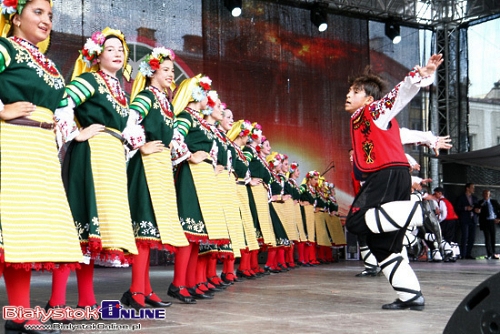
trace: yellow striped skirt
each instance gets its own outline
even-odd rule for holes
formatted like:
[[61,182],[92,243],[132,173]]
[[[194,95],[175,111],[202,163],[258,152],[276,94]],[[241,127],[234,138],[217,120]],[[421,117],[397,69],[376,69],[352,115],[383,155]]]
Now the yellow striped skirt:
[[346,245],[346,242],[345,233],[339,217],[337,216],[333,216],[329,215],[326,219],[327,227],[329,231],[332,241],[335,246],[342,246]]
[[160,234],[162,244],[167,244],[176,247],[188,246],[189,244],[183,229],[180,223],[177,209],[176,194],[173,177],[171,157],[171,153],[169,149],[165,149],[161,152],[142,156],[143,163],[149,191],[154,211],[156,221]]
[[282,204],[284,207],[284,214],[286,218],[285,222],[284,220],[284,226],[289,240],[299,241],[299,233],[296,222],[294,202],[293,199],[288,199]]
[[219,186],[215,189],[220,190],[219,196],[224,211],[230,238],[235,257],[240,257],[240,249],[246,249],[242,219],[239,210],[239,203],[236,192],[236,185],[234,181],[234,177],[224,170],[216,176],[217,181]]
[[298,230],[299,239],[298,240],[303,242],[308,240],[305,232],[304,225],[301,212],[300,205],[298,202],[293,201],[292,204],[293,204],[294,218],[295,223]]
[[127,185],[126,164],[124,156],[124,149],[121,142],[109,134],[100,134],[88,140],[91,152],[91,164],[96,198],[96,202],[99,220],[99,228],[103,250],[110,250],[119,249],[132,254],[138,254],[133,231],[127,193]]
[[323,212],[318,212],[314,213],[315,222],[316,236],[316,241],[318,245],[323,246],[331,246],[332,244],[329,237],[326,225],[326,219],[327,213]]
[[[68,262],[79,262],[83,259],[78,236],[62,182],[60,164],[53,130],[8,124],[3,121],[0,124],[0,149],[1,155],[0,174],[0,218],[3,236],[5,262],[13,263]],[[50,110],[38,107],[29,119],[44,122],[53,123],[53,114]]]
[[305,214],[306,221],[307,235],[307,241],[311,242],[315,242],[315,224],[314,207],[311,205],[305,205],[307,206],[303,206],[303,207]]
[[264,243],[272,246],[276,246],[276,239],[273,228],[269,210],[268,199],[268,193],[264,185],[257,185],[250,188],[252,192],[256,206],[260,229],[264,239]]
[[207,232],[210,240],[218,240],[222,239],[229,240],[229,236],[225,216],[220,203],[219,199],[216,195],[217,183],[213,167],[210,163],[202,162],[197,164],[189,163],[201,211]]
[[298,240],[293,238],[298,235],[296,230],[294,231],[292,226],[291,225],[292,221],[291,223],[290,217],[287,213],[287,208],[285,207],[285,203],[282,203],[272,202],[273,207],[279,218],[286,233],[289,240]]
[[245,239],[246,245],[250,251],[259,249],[259,245],[256,236],[256,231],[254,226],[253,221],[252,215],[250,210],[248,194],[246,187],[246,185],[236,185],[236,189],[239,202],[239,206],[245,235]]

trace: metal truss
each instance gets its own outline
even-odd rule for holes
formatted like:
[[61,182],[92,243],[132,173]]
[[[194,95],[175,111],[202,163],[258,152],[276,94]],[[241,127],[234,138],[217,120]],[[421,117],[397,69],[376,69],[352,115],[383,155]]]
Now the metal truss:
[[440,24],[451,24],[462,25],[477,20],[488,18],[500,17],[500,1],[496,0],[262,0],[269,2],[308,9],[310,9],[314,6],[320,6],[330,13],[386,22],[390,20],[403,25],[415,27],[431,29]]

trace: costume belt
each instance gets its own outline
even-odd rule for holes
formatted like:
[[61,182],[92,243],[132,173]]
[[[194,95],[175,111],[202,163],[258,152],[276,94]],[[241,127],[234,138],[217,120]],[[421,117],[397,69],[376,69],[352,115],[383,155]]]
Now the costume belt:
[[[31,118],[25,117],[21,117],[10,120],[5,120],[5,122],[11,124],[15,125],[33,127],[45,129],[49,130],[53,130],[55,128],[56,124],[52,122],[42,122],[30,119]],[[50,109],[38,106],[36,106],[36,109],[43,112],[52,114],[52,111]]]
[[118,132],[115,132],[119,130],[117,130],[109,128],[105,127],[107,128],[104,128],[103,132],[109,134],[122,142],[123,145],[124,143],[125,145],[126,141]]

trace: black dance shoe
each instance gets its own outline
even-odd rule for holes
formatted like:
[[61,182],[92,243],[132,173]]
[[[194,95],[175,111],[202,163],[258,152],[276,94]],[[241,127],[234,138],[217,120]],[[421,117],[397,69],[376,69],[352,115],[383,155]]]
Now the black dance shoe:
[[236,276],[239,278],[254,279],[256,278],[254,274],[253,276],[248,270],[242,270],[244,271],[238,270],[236,272]]
[[168,307],[172,305],[172,303],[167,301],[156,301],[149,298],[154,294],[153,290],[151,293],[146,296],[145,297],[145,303],[153,307],[154,308],[163,308]]
[[138,311],[142,308],[145,308],[146,306],[139,303],[133,299],[133,296],[139,294],[144,294],[140,292],[132,292],[128,289],[122,296],[120,300],[121,304],[122,304],[126,306],[131,307],[137,311]]
[[187,288],[188,292],[190,293],[193,298],[198,299],[213,299],[213,294],[209,292],[204,292],[200,294],[196,292],[196,285],[195,287],[189,288]]
[[221,280],[225,283],[229,285],[234,284],[234,280],[232,280],[228,279],[226,273],[221,273]]
[[[47,313],[49,309],[63,309],[67,307],[67,305],[61,305],[51,306],[48,301],[46,305],[44,308]],[[54,320],[52,318],[49,320],[53,323],[71,324],[72,323],[70,320],[66,319]]]
[[7,320],[4,327],[5,329],[5,334],[22,334],[20,333],[29,334],[57,334],[61,333],[60,330],[29,330],[25,328],[25,323],[26,325],[27,321],[21,322],[23,323],[18,323],[11,320]]
[[265,266],[264,269],[266,272],[273,273],[280,273],[281,271],[281,270],[270,268],[272,267]]
[[425,301],[424,296],[420,295],[416,297],[409,300],[405,302],[400,300],[401,299],[397,299],[392,303],[383,305],[381,309],[396,310],[401,310],[406,309],[422,311],[424,309],[425,305]]
[[356,274],[355,277],[376,277],[378,273],[377,270],[368,270],[364,269],[361,273]]
[[219,292],[225,290],[222,288],[220,288],[214,285],[213,284],[213,288],[209,287],[209,283],[208,282],[204,282],[196,285],[198,286],[202,285],[205,286],[209,291],[214,292]]
[[281,263],[278,264],[278,265],[281,271],[282,271],[286,272],[290,270],[287,266]]
[[226,283],[221,279],[220,280],[219,279],[220,283],[216,283],[213,279],[215,278],[219,278],[217,276],[213,276],[213,277],[207,279],[209,283],[213,285],[218,288],[222,289],[226,289],[227,287],[231,285],[231,283],[228,284]]
[[196,300],[191,296],[185,296],[180,293],[181,289],[182,289],[186,288],[182,286],[176,287],[172,284],[170,284],[167,294],[171,297],[172,297],[181,301],[187,304],[196,304]]

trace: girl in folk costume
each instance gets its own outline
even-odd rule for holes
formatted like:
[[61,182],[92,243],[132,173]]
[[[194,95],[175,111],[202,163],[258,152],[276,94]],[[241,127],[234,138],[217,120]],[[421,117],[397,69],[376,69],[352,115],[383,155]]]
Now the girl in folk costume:
[[[252,180],[247,186],[250,208],[252,215],[257,236],[259,243],[264,250],[267,245],[276,246],[276,241],[269,211],[268,201],[270,197],[268,184],[272,176],[267,168],[265,160],[261,158],[260,154],[262,139],[262,128],[258,123],[252,123],[253,127],[250,134],[248,144],[243,148],[243,152],[249,164],[249,169]],[[258,251],[255,250],[251,252],[250,262],[251,270],[256,274],[271,274],[263,269],[258,265]]]
[[319,179],[319,173],[315,170],[307,173],[305,178],[302,183],[301,188],[301,203],[303,211],[303,215],[305,222],[307,237],[307,241],[305,249],[305,264],[309,266],[319,265],[316,256],[316,229],[314,209],[317,198],[317,187]]
[[[297,181],[300,175],[299,163],[293,162],[289,166],[289,175],[286,186],[293,199],[293,218],[297,228],[298,232],[298,240],[294,241],[297,248],[298,258],[298,264],[301,265],[305,263],[305,244],[307,240],[306,233],[304,227],[304,222],[302,218],[302,212],[300,202],[301,193],[300,186]],[[292,260],[293,258],[293,249],[292,251]]]
[[333,245],[336,247],[341,247],[346,245],[345,232],[339,217],[339,212],[338,214],[339,207],[335,197],[335,185],[330,182],[325,182],[324,187],[326,195],[328,202],[328,215],[326,221],[328,230],[332,240]]
[[[82,257],[76,232],[60,175],[60,168],[54,132],[54,111],[64,94],[64,80],[52,61],[43,54],[47,48],[52,27],[52,1],[46,0],[0,2],[0,32],[0,150],[1,154],[0,203],[0,277],[3,271],[8,299],[8,305],[30,308],[30,291],[31,269],[51,270],[57,267],[64,268],[75,267]],[[26,333],[25,324],[41,324],[36,320],[26,320],[19,318],[5,321],[5,332]],[[36,333],[49,333],[43,330]]]
[[[235,153],[233,160],[234,173],[236,177],[236,190],[239,203],[239,208],[244,229],[245,242],[246,247],[240,250],[241,255],[240,262],[237,272],[241,277],[252,278],[257,275],[251,268],[250,258],[253,251],[258,253],[259,247],[256,235],[256,230],[253,221],[252,214],[250,210],[249,197],[246,184],[255,186],[261,183],[259,180],[250,178],[249,163],[242,151],[241,148],[245,146],[248,141],[249,136],[252,129],[252,125],[249,121],[239,120],[233,124],[231,129],[227,132],[227,136],[232,142],[232,147]],[[235,276],[233,272],[228,272],[223,270],[222,279],[226,282],[238,281],[238,277]],[[228,117],[228,109],[226,109],[224,115]],[[224,120],[220,124],[225,127]]]
[[315,218],[316,238],[318,246],[317,248],[318,258],[319,263],[326,263],[333,262],[332,252],[332,248],[331,248],[333,244],[331,236],[327,229],[328,205],[328,200],[326,195],[324,191],[324,187],[327,182],[323,176],[319,178],[317,189],[317,198],[315,208]]
[[210,89],[211,81],[208,77],[202,77],[201,74],[181,82],[173,101],[174,109],[176,116],[175,125],[192,155],[188,159],[177,165],[175,174],[178,210],[182,226],[190,244],[185,252],[176,255],[175,272],[179,271],[169,288],[169,295],[184,301],[188,298],[208,299],[214,296],[210,293],[204,293],[196,281],[196,272],[200,245],[222,245],[230,243],[224,214],[220,207],[217,197],[212,194],[217,185],[214,169],[217,159],[217,145],[215,141],[215,135],[210,126],[201,116],[200,110],[205,110],[208,102],[207,93]]
[[[270,211],[278,247],[268,249],[268,262],[266,265],[270,270],[289,271],[285,259],[285,248],[289,247],[290,243],[287,230],[288,218],[285,211],[284,203],[291,199],[291,194],[285,194],[284,184],[285,180],[278,174],[280,171],[284,156],[276,152],[271,152],[266,158],[272,177],[270,185],[271,191],[271,195]],[[263,143],[263,148],[262,153],[266,152],[267,141]]]
[[215,171],[217,186],[212,189],[214,197],[220,199],[222,211],[226,221],[231,243],[223,244],[218,246],[214,244],[204,245],[200,245],[198,258],[196,279],[198,288],[206,293],[209,291],[220,291],[229,286],[217,277],[216,267],[218,257],[222,260],[227,269],[228,263],[234,263],[233,245],[237,245],[241,243],[242,237],[238,237],[231,223],[238,219],[235,206],[231,201],[231,184],[229,179],[231,171],[231,162],[228,158],[227,150],[228,146],[227,138],[217,129],[217,125],[223,118],[222,104],[216,91],[209,91],[207,95],[208,101],[206,109],[201,111],[204,116],[203,123],[208,126],[214,137],[217,146],[216,151]]
[[295,268],[294,253],[294,245],[299,242],[300,239],[298,226],[297,225],[295,213],[296,213],[295,208],[292,192],[293,192],[292,185],[288,182],[289,164],[288,156],[286,154],[282,154],[282,159],[281,168],[278,174],[282,181],[284,190],[284,195],[289,195],[288,199],[284,201],[284,213],[286,217],[284,221],[284,226],[288,236],[291,242],[289,246],[285,247],[285,254],[284,254],[286,266],[290,268]]
[[[127,195],[127,183],[125,150],[134,150],[144,144],[144,133],[142,127],[137,125],[137,114],[129,112],[127,98],[117,77],[117,72],[123,69],[123,77],[129,79],[128,50],[124,35],[118,30],[106,28],[101,32],[96,32],[87,40],[75,65],[72,82],[66,87],[67,97],[62,100],[56,115],[60,120],[63,141],[70,142],[63,163],[63,178],[74,221],[79,234],[81,246],[86,260],[77,271],[78,291],[78,307],[97,307],[93,285],[94,259],[98,258],[102,260],[115,259],[125,262],[128,255],[138,253],[133,233]],[[52,293],[51,306],[56,297],[61,298],[57,304],[62,304],[65,298],[65,291],[57,291]],[[59,271],[57,279],[66,283],[69,273]],[[74,119],[80,128],[76,129]],[[61,284],[61,289],[65,288],[65,284]]]
[[[236,257],[241,257],[245,253],[247,248],[245,238],[244,226],[240,208],[241,204],[237,192],[237,186],[235,182],[235,174],[234,165],[238,154],[227,134],[232,127],[234,122],[232,111],[222,104],[222,117],[218,127],[219,133],[217,138],[217,142],[219,147],[218,164],[224,164],[224,170],[217,175],[220,187],[224,189],[223,201],[225,202],[224,207],[229,232],[231,239],[231,245],[234,251],[234,257],[227,256],[222,259],[223,263],[223,267],[222,274],[227,278],[234,280],[234,263]],[[215,271],[216,259],[212,259],[213,263],[212,266],[213,270],[209,277],[215,275],[216,279],[220,280],[216,275]]]
[[190,246],[180,224],[177,209],[171,157],[171,143],[174,133],[174,115],[166,91],[172,86],[174,78],[174,63],[175,55],[172,50],[162,47],[157,47],[152,50],[141,63],[132,89],[130,109],[139,114],[140,123],[144,129],[147,143],[140,147],[140,151],[131,158],[127,168],[128,180],[128,194],[135,239],[139,254],[133,257],[131,288],[122,296],[121,303],[139,309],[147,304],[154,307],[163,307],[170,306],[171,302],[164,302],[153,292],[149,276],[150,248],[164,249],[172,253],[176,253],[178,249]]

